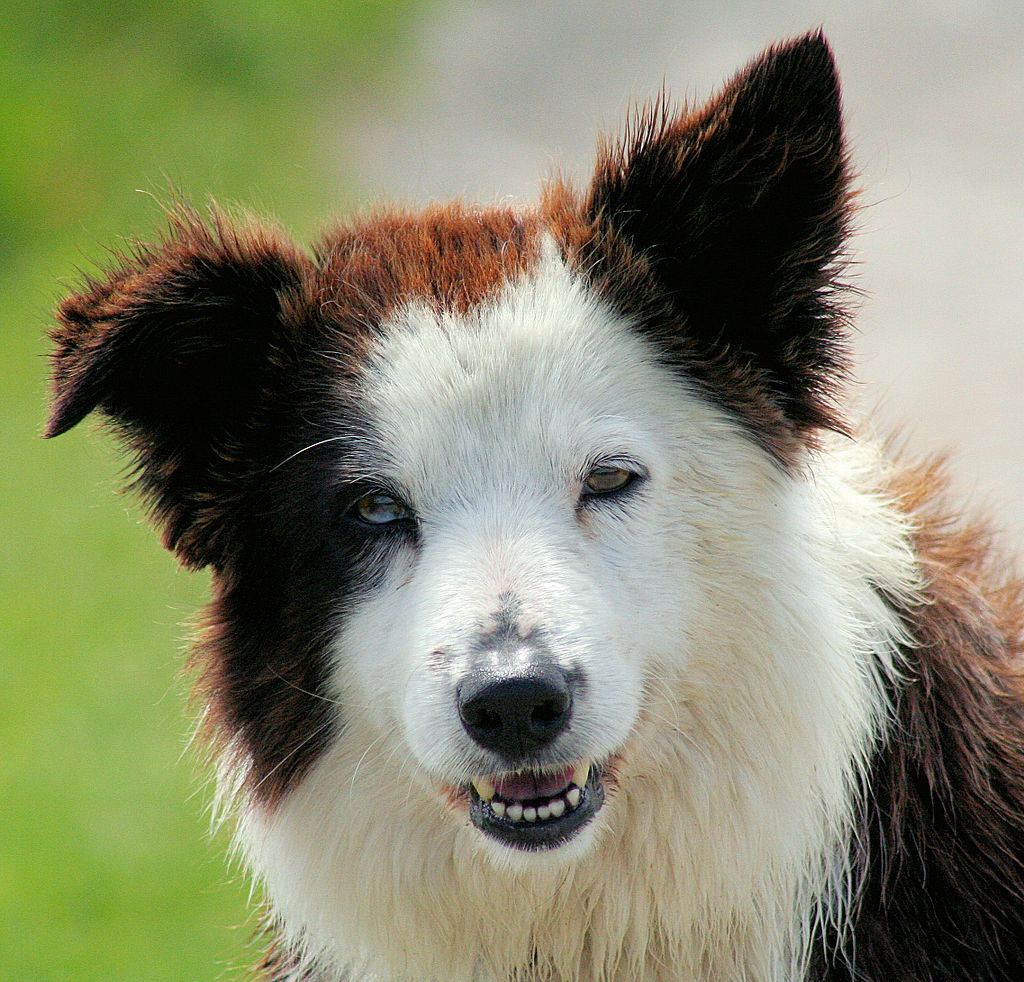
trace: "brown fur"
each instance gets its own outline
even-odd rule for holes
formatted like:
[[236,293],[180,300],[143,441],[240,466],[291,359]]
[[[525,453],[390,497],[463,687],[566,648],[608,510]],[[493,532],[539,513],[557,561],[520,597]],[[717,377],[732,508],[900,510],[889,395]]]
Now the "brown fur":
[[413,299],[439,309],[461,314],[494,294],[501,286],[524,272],[536,256],[537,221],[533,214],[500,207],[486,208],[451,204],[433,206],[420,213],[393,210],[376,213],[329,233],[316,249],[318,297],[326,307],[325,316],[353,321],[360,325],[381,323],[398,305]]

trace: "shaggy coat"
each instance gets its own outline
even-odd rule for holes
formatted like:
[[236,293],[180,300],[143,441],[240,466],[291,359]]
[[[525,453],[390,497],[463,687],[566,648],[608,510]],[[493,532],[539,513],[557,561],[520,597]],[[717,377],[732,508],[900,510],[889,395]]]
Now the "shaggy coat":
[[533,208],[450,206],[378,212],[331,230],[308,252],[265,223],[175,207],[164,239],[135,249],[59,307],[49,437],[100,411],[134,459],[137,487],[167,545],[189,568],[211,568],[213,595],[192,655],[222,807],[235,823],[239,848],[266,891],[270,948],[261,976],[274,982],[739,982],[1011,982],[1024,972],[1024,711],[1022,593],[982,531],[947,506],[941,466],[899,464],[845,410],[847,291],[842,278],[852,199],[835,66],[823,37],[814,34],[765,52],[704,107],[675,113],[664,98],[638,112],[620,141],[602,146],[588,187],[551,183]]

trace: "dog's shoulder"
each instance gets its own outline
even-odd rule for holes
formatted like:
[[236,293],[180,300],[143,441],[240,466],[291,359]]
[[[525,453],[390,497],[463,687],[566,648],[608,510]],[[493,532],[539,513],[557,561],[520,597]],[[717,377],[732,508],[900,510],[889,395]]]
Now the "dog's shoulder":
[[950,506],[943,461],[935,459],[900,468],[890,489],[908,519],[922,577],[920,591],[912,600],[891,598],[907,631],[898,676],[890,682],[892,717],[888,735],[873,757],[852,864],[863,887],[846,935],[826,938],[825,954],[812,979],[1017,980],[1024,959],[1024,587],[984,524],[963,519]]

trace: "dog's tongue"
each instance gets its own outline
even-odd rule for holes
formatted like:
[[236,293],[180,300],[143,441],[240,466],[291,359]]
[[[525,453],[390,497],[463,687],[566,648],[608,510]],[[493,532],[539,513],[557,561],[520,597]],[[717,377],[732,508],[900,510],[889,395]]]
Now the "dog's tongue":
[[540,798],[548,798],[553,797],[563,791],[571,781],[574,769],[568,768],[562,772],[546,775],[536,775],[528,773],[519,773],[500,778],[495,784],[496,795],[506,801],[514,802]]

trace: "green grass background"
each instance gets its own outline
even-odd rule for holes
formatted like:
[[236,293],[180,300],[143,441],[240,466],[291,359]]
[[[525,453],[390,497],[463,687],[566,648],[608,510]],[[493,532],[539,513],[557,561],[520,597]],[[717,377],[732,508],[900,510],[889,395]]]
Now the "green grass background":
[[255,959],[246,880],[225,864],[226,841],[209,837],[209,787],[185,746],[190,730],[186,679],[181,678],[186,621],[204,599],[205,577],[186,575],[161,549],[134,502],[118,494],[123,474],[112,443],[88,424],[54,442],[39,439],[46,401],[46,333],[54,303],[131,236],[149,237],[164,224],[160,207],[175,187],[193,201],[239,202],[276,217],[303,237],[350,202],[325,158],[350,101],[368,86],[396,86],[421,0],[289,0],[192,0],[107,2],[7,0],[0,38],[0,690],[0,978],[21,982],[236,979]]

